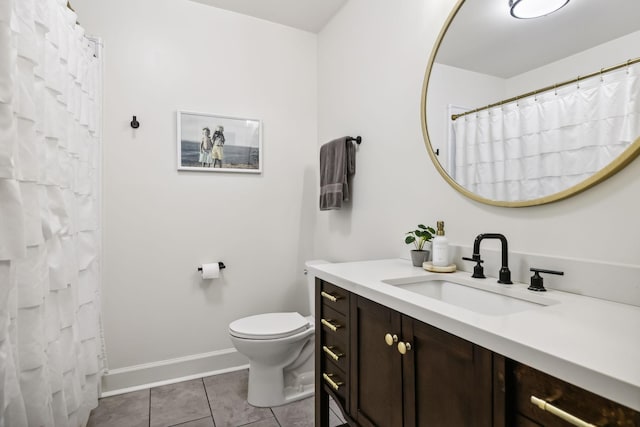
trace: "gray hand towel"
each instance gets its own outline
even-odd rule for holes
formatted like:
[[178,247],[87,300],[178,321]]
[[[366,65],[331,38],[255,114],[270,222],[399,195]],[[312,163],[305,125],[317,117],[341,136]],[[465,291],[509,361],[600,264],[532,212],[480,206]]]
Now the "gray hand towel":
[[320,210],[326,210],[341,209],[343,201],[348,201],[350,197],[348,180],[348,176],[355,174],[355,148],[353,144],[347,141],[347,137],[342,137],[325,144],[321,146],[320,153]]

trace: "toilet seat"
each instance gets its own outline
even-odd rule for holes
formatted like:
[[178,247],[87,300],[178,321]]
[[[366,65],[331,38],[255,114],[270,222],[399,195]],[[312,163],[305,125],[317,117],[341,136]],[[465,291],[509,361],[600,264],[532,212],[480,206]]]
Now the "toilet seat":
[[231,335],[239,338],[263,340],[282,338],[297,334],[309,328],[310,324],[309,320],[296,312],[287,312],[285,313],[268,313],[251,316],[236,320],[229,324],[229,330]]

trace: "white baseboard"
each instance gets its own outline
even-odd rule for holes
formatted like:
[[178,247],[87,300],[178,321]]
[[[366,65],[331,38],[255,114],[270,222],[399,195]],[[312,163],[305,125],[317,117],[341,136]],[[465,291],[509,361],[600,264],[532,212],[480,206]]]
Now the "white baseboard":
[[102,377],[102,387],[101,398],[178,382],[239,370],[248,368],[248,359],[233,348],[198,354],[189,356],[110,370]]

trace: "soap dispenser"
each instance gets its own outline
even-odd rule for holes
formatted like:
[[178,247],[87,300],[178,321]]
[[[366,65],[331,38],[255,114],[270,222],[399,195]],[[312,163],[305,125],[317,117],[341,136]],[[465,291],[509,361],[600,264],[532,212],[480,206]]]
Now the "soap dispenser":
[[444,225],[444,221],[438,221],[436,235],[432,242],[432,262],[433,266],[440,267],[445,267],[449,265],[449,249],[448,240],[445,236]]

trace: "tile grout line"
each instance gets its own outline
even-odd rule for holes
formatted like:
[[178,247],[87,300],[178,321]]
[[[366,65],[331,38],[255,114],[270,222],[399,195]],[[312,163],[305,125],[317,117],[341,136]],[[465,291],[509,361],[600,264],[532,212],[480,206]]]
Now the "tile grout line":
[[272,407],[269,407],[269,409],[272,414],[274,419],[278,425],[279,427],[283,427],[282,426],[279,420],[274,412]]
[[214,427],[216,426],[215,418],[214,418],[212,410],[211,403],[210,399],[208,398],[208,394],[206,386],[204,382],[204,378],[201,378],[202,384],[205,392],[205,396],[207,400],[207,403],[209,407],[211,417]]
[[206,419],[211,417],[200,417],[202,418],[197,418],[195,419],[182,422],[167,427],[177,427],[182,426],[186,424],[192,423],[192,422]]

